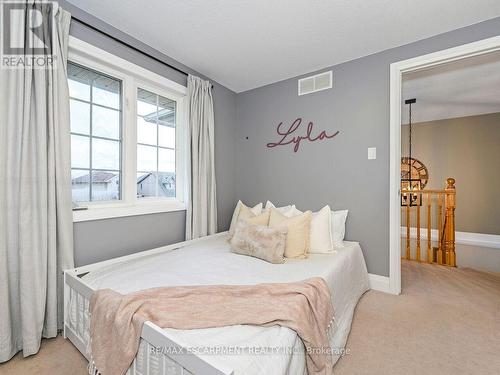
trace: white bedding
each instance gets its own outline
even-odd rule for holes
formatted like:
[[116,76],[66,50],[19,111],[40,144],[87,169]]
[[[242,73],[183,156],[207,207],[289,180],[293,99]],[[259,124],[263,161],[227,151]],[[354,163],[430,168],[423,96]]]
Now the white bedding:
[[[360,246],[355,242],[346,242],[346,246],[334,254],[311,254],[307,260],[295,260],[287,259],[285,264],[273,264],[254,258],[231,253],[225,236],[217,235],[191,245],[157,255],[147,257],[125,263],[120,263],[105,267],[87,274],[82,278],[93,288],[111,288],[123,294],[149,288],[163,286],[226,284],[254,284],[266,282],[285,282],[296,281],[315,276],[319,276],[325,279],[331,290],[337,329],[331,341],[332,349],[344,348],[351,325],[354,309],[361,295],[369,288],[367,271]],[[197,330],[185,330],[165,329],[174,340],[187,347],[204,350],[208,347],[228,348],[232,347],[269,348],[283,348],[279,354],[238,354],[200,355],[213,365],[223,364],[234,369],[234,374],[306,374],[305,357],[301,340],[293,330],[281,326],[267,327],[241,325]],[[78,313],[86,316],[72,305],[70,317]]]

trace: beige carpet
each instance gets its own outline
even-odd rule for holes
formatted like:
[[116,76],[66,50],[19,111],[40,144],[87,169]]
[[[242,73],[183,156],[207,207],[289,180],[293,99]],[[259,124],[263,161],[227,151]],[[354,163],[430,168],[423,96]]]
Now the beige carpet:
[[335,375],[360,374],[376,374],[393,375],[408,374],[473,375],[500,374],[500,275],[481,272],[469,269],[459,269],[413,262],[403,262],[402,271],[403,280],[402,295],[394,296],[372,291],[366,294],[359,303],[347,345],[351,353],[340,360],[334,370]]
[[[475,375],[500,374],[500,275],[465,269],[455,269],[404,261],[402,270],[403,280],[403,293],[400,297],[372,291],[365,294],[357,307],[352,329],[347,345],[351,353],[340,360],[334,370],[335,375],[367,374],[396,375],[426,374],[452,375],[471,374]],[[0,366],[0,375],[23,374],[69,374],[73,375],[86,374],[86,361],[70,342],[60,338],[45,340],[38,355],[23,359],[19,354],[10,361]]]
[[71,343],[60,336],[56,338],[43,340],[39,354],[25,358],[19,353],[9,361],[0,365],[0,375],[23,375],[27,374],[46,375],[73,375],[88,374],[87,367],[87,361]]

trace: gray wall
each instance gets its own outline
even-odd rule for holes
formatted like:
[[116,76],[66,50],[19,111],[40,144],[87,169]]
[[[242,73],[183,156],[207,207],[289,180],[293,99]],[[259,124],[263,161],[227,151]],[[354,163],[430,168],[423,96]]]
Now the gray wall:
[[[294,202],[301,208],[317,209],[327,203],[336,208],[348,208],[350,212],[347,225],[347,238],[361,241],[370,273],[388,275],[389,266],[388,215],[389,145],[389,63],[496,35],[500,29],[500,18],[333,67],[335,89],[298,98],[296,91],[297,83],[295,78],[237,95],[215,82],[214,90],[216,133],[216,173],[218,188],[219,230],[227,229],[236,199],[242,199],[249,203],[270,199],[279,204]],[[184,213],[175,212],[78,223],[74,226],[76,264],[80,265],[179,241],[184,238]],[[340,130],[339,136],[332,140],[309,144],[303,143],[299,152],[294,155],[289,148],[266,149],[265,144],[276,139],[275,127],[279,121],[289,122],[300,116],[314,122],[317,129]],[[70,34],[182,84],[186,82],[186,77],[99,34],[74,23]],[[161,59],[196,74],[188,68],[114,28],[94,18],[65,1],[61,0],[61,5],[75,15]],[[366,161],[366,147],[377,146],[377,160]]]
[[93,263],[169,244],[184,241],[185,237],[185,211],[177,211],[177,212],[132,216],[113,219],[80,222],[74,224],[75,265],[79,266]]
[[[346,208],[350,210],[347,225],[347,239],[360,241],[363,249],[369,272],[387,276],[389,272],[389,65],[394,62],[500,34],[500,17],[492,20],[411,44],[382,52],[332,67],[334,76],[334,89],[299,97],[297,97],[297,78],[287,80],[242,93],[237,95],[236,186],[236,197],[250,204],[268,199],[278,204],[296,203],[300,209],[318,209],[327,203],[336,209]],[[332,140],[304,143],[295,155],[290,146],[271,149],[266,148],[266,143],[276,140],[275,127],[281,120],[288,124],[299,116],[314,123],[317,130],[340,131],[339,135]],[[367,160],[367,147],[377,147],[377,160]]]
[[[426,189],[443,189],[446,185],[446,177],[452,177],[456,179],[457,194],[456,227],[458,231],[491,234],[500,234],[500,200],[496,199],[500,182],[500,176],[497,172],[500,168],[500,113],[443,120],[414,124],[412,134],[412,155],[426,165],[430,177]],[[404,125],[402,129],[402,155],[408,155],[408,126]]]
[[[168,213],[75,223],[74,228],[75,261],[77,266],[115,257],[184,240],[185,212]],[[236,113],[236,93],[214,82],[215,140],[216,175],[218,198],[218,216],[219,230],[224,230],[228,228],[235,202],[234,148]],[[186,76],[157,62],[73,21],[70,32],[74,36],[98,47],[181,84],[186,85]],[[77,17],[122,40],[154,56],[187,72],[203,77],[198,73],[83,11],[64,0],[59,0],[60,5]]]

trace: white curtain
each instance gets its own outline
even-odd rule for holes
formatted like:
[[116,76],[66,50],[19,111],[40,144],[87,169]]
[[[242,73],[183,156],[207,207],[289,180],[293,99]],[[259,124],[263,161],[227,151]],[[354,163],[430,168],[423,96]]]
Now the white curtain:
[[[54,57],[53,65],[42,66],[42,59],[24,66],[10,67],[0,66],[0,230],[0,362],[6,361],[22,349],[24,357],[35,353],[39,350],[41,337],[55,337],[62,322],[62,269],[73,267],[73,233],[71,196],[69,99],[66,68],[70,15],[55,4],[33,1],[19,2],[25,6],[20,11],[11,12],[9,20],[12,36],[24,42],[19,57],[29,62],[32,54],[39,54],[40,39],[45,46],[43,57]],[[36,17],[42,20],[41,26],[33,31],[31,20]]]
[[191,239],[217,233],[217,212],[214,143],[214,115],[212,91],[211,83],[191,75],[188,78],[188,107],[189,125],[188,134],[190,149],[188,153],[190,161],[189,165],[190,169],[188,173],[190,182],[189,187],[188,207],[186,217],[186,239]]

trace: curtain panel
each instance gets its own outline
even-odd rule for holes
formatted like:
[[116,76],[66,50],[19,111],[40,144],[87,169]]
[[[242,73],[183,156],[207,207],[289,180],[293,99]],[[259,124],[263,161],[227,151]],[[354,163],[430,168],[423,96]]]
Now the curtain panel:
[[18,3],[8,19],[12,43],[19,48],[10,50],[22,64],[15,66],[1,66],[0,71],[0,252],[0,362],[7,361],[20,350],[27,356],[38,352],[42,337],[54,337],[62,326],[63,314],[63,284],[62,269],[73,268],[73,234],[71,188],[69,102],[66,65],[69,34],[70,14],[60,8],[57,3],[27,1]]
[[193,239],[216,233],[217,229],[217,212],[215,166],[214,143],[214,115],[212,89],[211,83],[191,75],[188,78],[188,113],[189,119],[188,136],[189,142],[188,159],[190,160],[188,173],[189,179],[188,209],[186,215],[186,240]]

